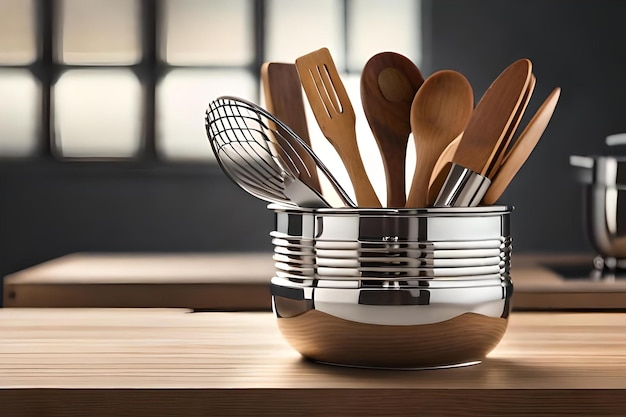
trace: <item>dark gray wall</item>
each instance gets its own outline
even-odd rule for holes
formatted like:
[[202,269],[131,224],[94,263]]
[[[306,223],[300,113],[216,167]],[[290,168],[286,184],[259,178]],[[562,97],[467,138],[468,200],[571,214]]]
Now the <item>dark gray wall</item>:
[[[423,71],[425,75],[444,68],[456,69],[467,76],[479,97],[498,74],[515,59],[526,57],[533,61],[537,84],[528,112],[532,114],[553,88],[559,85],[563,90],[554,118],[535,152],[501,199],[516,206],[513,222],[514,247],[517,252],[576,252],[589,250],[582,225],[581,190],[568,166],[568,155],[603,152],[603,139],[608,134],[626,131],[626,33],[622,22],[626,14],[626,1],[592,0],[423,0],[425,34]],[[27,163],[0,163],[0,276],[58,256],[77,251],[258,251],[271,249],[268,235],[274,221],[263,203],[239,190],[215,167],[162,167],[146,165]]]
[[562,88],[561,97],[552,120],[538,146],[501,199],[517,207],[512,220],[515,251],[547,251],[554,252],[589,251],[583,226],[581,189],[574,179],[568,158],[570,154],[592,154],[605,152],[604,139],[609,134],[626,132],[626,31],[623,26],[626,15],[626,1],[612,0],[519,0],[513,1],[491,0],[424,0],[425,47],[424,72],[428,74],[440,69],[455,69],[465,74],[473,86],[478,100],[496,76],[512,62],[520,58],[529,58],[533,63],[533,71],[538,80],[522,128],[549,93],[557,86]]

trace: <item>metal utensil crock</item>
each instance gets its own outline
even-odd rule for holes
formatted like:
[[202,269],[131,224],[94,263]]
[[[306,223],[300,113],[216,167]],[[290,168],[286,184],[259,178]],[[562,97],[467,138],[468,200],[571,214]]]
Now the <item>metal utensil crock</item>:
[[349,366],[385,368],[439,368],[479,363],[499,342],[506,330],[513,286],[509,275],[511,250],[510,219],[512,208],[506,206],[412,209],[307,209],[270,205],[276,216],[276,229],[271,233],[275,251],[276,273],[271,286],[273,306],[281,332],[289,343],[305,357],[320,362]]
[[626,197],[626,157],[612,156],[600,156],[590,157],[572,156],[569,163],[577,169],[578,178],[584,185],[584,214],[588,239],[593,248],[605,259],[626,260],[626,206],[623,201]]

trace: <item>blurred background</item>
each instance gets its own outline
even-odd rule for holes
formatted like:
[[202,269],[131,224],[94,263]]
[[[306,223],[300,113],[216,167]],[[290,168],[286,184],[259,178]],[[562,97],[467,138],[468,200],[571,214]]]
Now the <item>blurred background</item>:
[[[86,251],[198,252],[269,251],[273,217],[264,204],[233,185],[215,163],[204,130],[204,111],[210,100],[226,94],[260,102],[259,67],[265,61],[293,62],[300,55],[328,46],[352,97],[355,110],[361,111],[358,89],[360,70],[371,55],[388,50],[402,53],[416,62],[425,77],[438,69],[454,69],[463,73],[473,86],[477,100],[505,66],[520,58],[530,58],[538,82],[522,127],[554,87],[562,87],[561,98],[553,118],[537,148],[500,200],[516,207],[513,220],[514,251],[534,253],[589,253],[582,218],[582,191],[569,166],[569,154],[605,154],[604,137],[626,131],[626,52],[626,32],[622,27],[626,2],[618,0],[315,0],[0,0],[0,276],[73,252]],[[374,184],[384,184],[378,151],[364,119],[358,112],[361,149]]]

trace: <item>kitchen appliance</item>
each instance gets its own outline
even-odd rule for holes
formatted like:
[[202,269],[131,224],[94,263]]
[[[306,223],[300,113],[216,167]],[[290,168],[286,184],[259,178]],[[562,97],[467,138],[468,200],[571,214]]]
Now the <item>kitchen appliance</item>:
[[583,184],[584,218],[588,240],[598,255],[593,262],[595,270],[610,275],[622,275],[626,269],[626,205],[624,201],[626,197],[626,156],[583,156],[571,155],[570,164],[575,168],[578,180]]

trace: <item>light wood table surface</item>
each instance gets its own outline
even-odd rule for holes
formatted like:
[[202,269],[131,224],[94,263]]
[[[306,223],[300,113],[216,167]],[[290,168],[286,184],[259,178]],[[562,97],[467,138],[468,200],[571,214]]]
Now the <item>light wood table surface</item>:
[[517,416],[544,415],[617,416],[626,413],[626,313],[513,313],[504,339],[482,364],[462,368],[424,371],[395,371],[352,369],[312,363],[302,359],[281,337],[271,312],[235,313],[211,312],[195,313],[174,309],[0,309],[0,416],[189,416],[406,416]]
[[4,307],[103,307],[132,308],[143,307],[188,308],[202,310],[225,310],[230,311],[271,310],[269,283],[274,273],[274,265],[271,253],[74,253],[28,268],[5,277],[3,303]]
[[[275,271],[271,253],[136,253],[124,254],[102,253],[76,253],[46,262],[7,276],[4,281],[4,307],[113,307],[122,308],[145,307],[178,307],[202,310],[223,310],[232,311],[271,310],[269,282]],[[605,310],[626,309],[626,278],[614,281],[568,280],[545,265],[591,265],[592,255],[514,254],[512,258],[511,274],[514,284],[513,308],[520,310]]]

